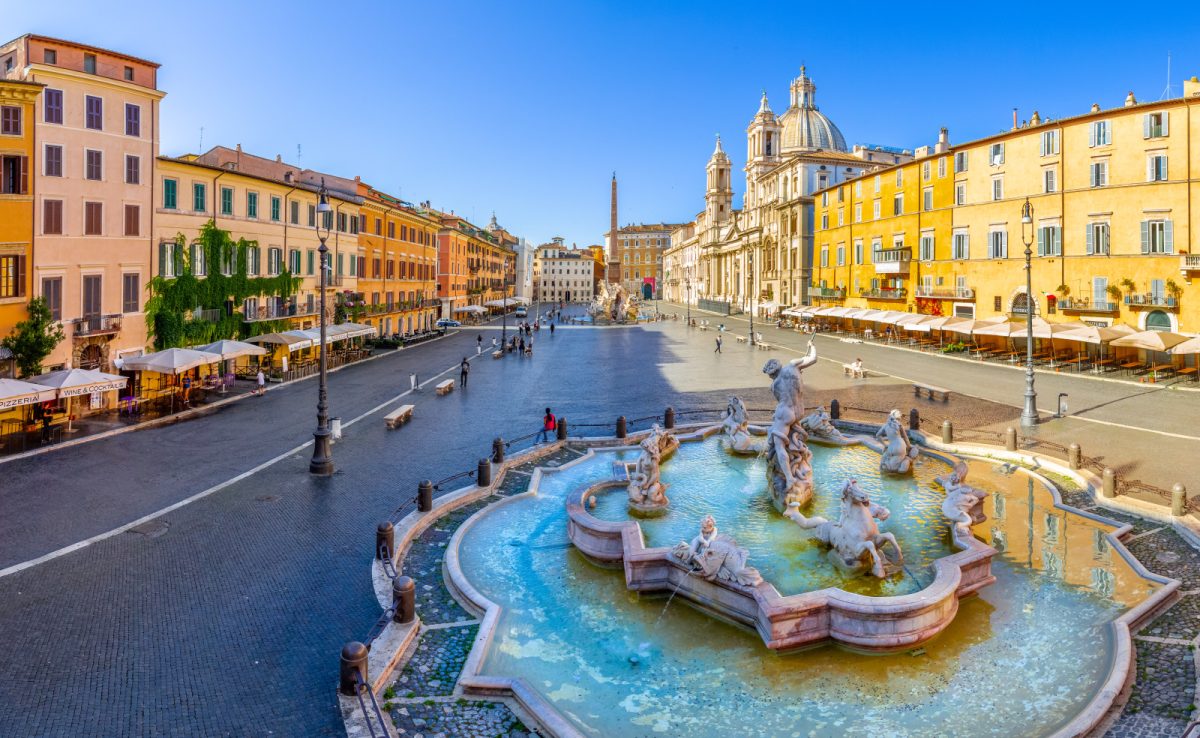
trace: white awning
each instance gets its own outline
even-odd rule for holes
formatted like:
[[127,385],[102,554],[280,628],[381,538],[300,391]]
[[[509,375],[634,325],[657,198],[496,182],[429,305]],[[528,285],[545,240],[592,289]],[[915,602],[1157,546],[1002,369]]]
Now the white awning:
[[58,389],[58,398],[64,398],[121,389],[127,385],[127,377],[90,370],[74,368],[60,370],[40,375],[31,379],[33,383]]
[[166,350],[124,360],[124,368],[129,370],[152,371],[167,374],[178,374],[196,367],[221,361],[220,354],[181,348],[171,348]]
[[9,378],[0,378],[0,410],[32,404],[54,399],[57,392],[55,388]]

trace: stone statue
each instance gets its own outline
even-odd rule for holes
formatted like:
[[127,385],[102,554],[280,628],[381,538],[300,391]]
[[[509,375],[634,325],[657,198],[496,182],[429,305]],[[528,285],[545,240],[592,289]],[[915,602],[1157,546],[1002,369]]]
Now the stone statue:
[[629,298],[627,291],[623,285],[617,283],[611,302],[611,313],[609,317],[615,321],[622,321],[626,319],[627,305]]
[[602,280],[599,284],[598,292],[589,308],[589,312],[593,319],[602,318],[606,319],[610,317],[612,306],[612,297],[610,294],[608,284],[606,280]]
[[813,530],[814,537],[821,543],[831,548],[830,557],[838,567],[848,571],[857,571],[868,568],[873,576],[887,578],[886,560],[882,553],[883,546],[890,545],[896,552],[897,564],[903,561],[902,552],[894,535],[887,532],[880,532],[876,520],[885,521],[891,513],[886,507],[871,502],[867,493],[858,487],[856,480],[848,480],[842,489],[840,519],[835,523],[818,517],[806,518],[795,509],[799,506],[793,503],[785,514],[803,528]]
[[762,450],[751,435],[746,410],[742,401],[737,396],[729,396],[725,416],[723,420],[722,427],[729,449],[733,452],[739,454],[757,454]]
[[777,359],[768,360],[762,371],[772,378],[772,391],[777,403],[768,433],[767,456],[767,468],[769,487],[775,507],[782,513],[792,503],[802,506],[810,501],[813,491],[810,461],[811,455],[806,446],[807,434],[800,423],[804,407],[801,371],[817,362],[816,348],[811,339],[805,356],[782,365]]
[[734,583],[753,588],[764,580],[755,568],[747,566],[748,552],[737,545],[730,536],[718,533],[715,521],[711,515],[707,515],[702,521],[700,534],[693,538],[692,543],[681,542],[673,549],[672,555],[695,570],[707,581],[721,581]]
[[901,412],[895,409],[890,412],[887,420],[875,434],[876,439],[884,440],[884,447],[881,458],[881,471],[894,474],[904,475],[911,474],[913,470],[913,463],[919,453],[919,449],[911,443],[907,433],[901,423]]
[[959,460],[950,474],[935,478],[947,493],[942,505],[942,513],[951,522],[951,535],[964,549],[971,534],[971,526],[982,522],[987,519],[982,510],[982,502],[988,493],[965,484],[968,468],[966,462]]
[[640,444],[641,452],[637,460],[627,488],[630,507],[640,512],[649,512],[662,511],[670,502],[665,495],[666,486],[660,479],[660,466],[663,459],[678,448],[679,440],[655,423],[650,433]]
[[833,425],[830,413],[822,406],[801,420],[801,425],[812,439],[834,444],[844,445],[853,443]]

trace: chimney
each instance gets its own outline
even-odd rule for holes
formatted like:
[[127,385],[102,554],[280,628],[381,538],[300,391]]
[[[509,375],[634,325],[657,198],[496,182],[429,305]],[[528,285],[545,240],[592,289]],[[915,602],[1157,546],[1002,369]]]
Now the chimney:
[[1012,110],[1012,129],[1015,130],[1018,128],[1018,114],[1017,109],[1015,106]]
[[935,153],[943,153],[948,150],[950,146],[948,138],[948,128],[942,127],[939,132],[938,140],[934,148]]
[[1127,107],[1133,106],[1137,104],[1137,102],[1133,92],[1129,91],[1126,98],[1125,97],[1124,106]]
[[1183,97],[1200,97],[1200,78],[1194,76],[1190,79],[1183,82]]
[[1100,112],[1101,109],[1098,103],[1093,103],[1091,107],[1090,111],[1094,113],[1096,112]]
[[280,154],[277,154],[275,161],[277,163],[282,163],[282,159]]

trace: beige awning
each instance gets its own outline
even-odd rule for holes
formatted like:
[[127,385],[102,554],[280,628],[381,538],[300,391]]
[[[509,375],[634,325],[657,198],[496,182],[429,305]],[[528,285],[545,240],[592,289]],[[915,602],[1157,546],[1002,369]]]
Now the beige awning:
[[1116,347],[1124,347],[1135,348],[1158,352],[1166,352],[1180,344],[1189,341],[1191,337],[1167,331],[1155,331],[1151,330],[1136,333],[1113,340],[1110,345]]
[[124,360],[124,369],[131,370],[150,371],[167,374],[178,374],[196,367],[221,361],[220,354],[181,348],[171,348],[166,350]]
[[224,339],[206,345],[195,347],[200,351],[218,354],[224,359],[231,359],[243,356],[259,356],[268,353],[266,349],[248,342]]
[[1136,333],[1135,329],[1125,324],[1118,323],[1110,326],[1102,327],[1086,325],[1069,330],[1056,335],[1055,338],[1078,342],[1094,344],[1106,343],[1116,339]]
[[0,410],[8,409],[54,399],[58,391],[54,388],[20,380],[5,378],[0,378]]
[[57,389],[59,398],[64,398],[121,389],[127,385],[128,377],[91,370],[74,368],[55,371],[34,377],[30,381],[37,384]]

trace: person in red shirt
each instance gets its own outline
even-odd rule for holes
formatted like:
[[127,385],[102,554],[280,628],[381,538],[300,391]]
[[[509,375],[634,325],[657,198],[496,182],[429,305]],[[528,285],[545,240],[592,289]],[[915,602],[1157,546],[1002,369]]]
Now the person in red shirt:
[[543,420],[543,426],[538,436],[538,442],[548,441],[550,437],[550,433],[556,430],[557,425],[555,417],[550,408],[547,406]]

